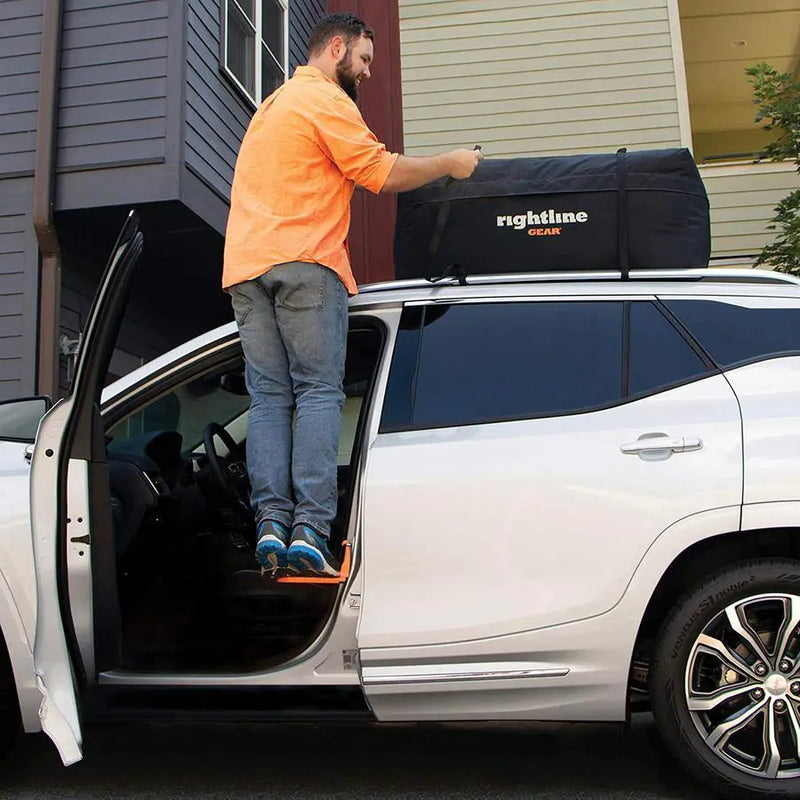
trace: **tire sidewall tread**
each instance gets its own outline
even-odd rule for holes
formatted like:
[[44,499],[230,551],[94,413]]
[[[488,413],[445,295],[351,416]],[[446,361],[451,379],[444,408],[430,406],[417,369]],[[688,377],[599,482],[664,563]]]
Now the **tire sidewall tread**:
[[724,796],[738,800],[762,798],[800,798],[800,777],[772,781],[748,776],[716,757],[697,733],[684,701],[684,678],[688,657],[699,634],[714,617],[727,606],[749,596],[778,592],[800,595],[800,561],[775,558],[763,558],[739,562],[720,569],[683,595],[677,602],[659,630],[650,673],[650,692],[654,717],[662,739],[672,754],[692,775]]

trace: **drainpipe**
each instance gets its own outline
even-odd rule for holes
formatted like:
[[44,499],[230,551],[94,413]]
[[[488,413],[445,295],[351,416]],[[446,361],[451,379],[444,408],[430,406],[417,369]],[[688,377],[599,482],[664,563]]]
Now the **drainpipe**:
[[33,206],[33,223],[40,255],[36,373],[36,392],[57,399],[59,386],[59,358],[58,343],[60,315],[61,269],[61,251],[53,220],[55,177],[55,147],[57,131],[59,76],[62,22],[62,0],[43,0],[42,33]]

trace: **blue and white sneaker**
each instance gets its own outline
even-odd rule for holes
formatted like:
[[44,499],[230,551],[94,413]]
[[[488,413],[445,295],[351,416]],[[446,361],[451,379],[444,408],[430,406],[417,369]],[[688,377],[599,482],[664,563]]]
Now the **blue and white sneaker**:
[[273,576],[278,569],[287,567],[287,547],[289,540],[289,531],[286,526],[274,520],[266,520],[259,525],[257,542],[255,552],[255,557],[258,563],[264,568],[272,571]]
[[339,574],[339,568],[329,550],[327,544],[327,540],[307,525],[301,525],[295,527],[292,532],[292,538],[287,555],[289,569],[299,573],[309,573],[323,575],[335,576]]

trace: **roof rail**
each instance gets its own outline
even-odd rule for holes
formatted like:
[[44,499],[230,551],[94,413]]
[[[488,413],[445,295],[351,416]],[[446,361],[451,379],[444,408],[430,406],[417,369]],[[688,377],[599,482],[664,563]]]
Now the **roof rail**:
[[[800,286],[800,278],[785,273],[744,267],[740,268],[701,268],[666,270],[631,270],[627,280],[681,281],[690,281],[788,284]],[[499,275],[467,275],[467,284],[474,286],[512,284],[536,282],[548,283],[598,281],[623,281],[621,273],[616,271],[563,272],[523,273]],[[425,279],[399,280],[368,284],[359,287],[359,293],[381,292],[395,290],[459,285],[458,277],[453,276],[433,282]]]

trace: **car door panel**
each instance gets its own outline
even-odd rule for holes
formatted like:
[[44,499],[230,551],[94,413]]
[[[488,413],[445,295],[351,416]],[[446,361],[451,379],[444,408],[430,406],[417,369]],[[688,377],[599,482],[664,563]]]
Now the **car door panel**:
[[42,420],[31,462],[31,513],[37,593],[37,611],[33,653],[34,668],[38,687],[42,697],[39,713],[43,730],[55,744],[64,764],[69,765],[82,759],[82,739],[74,683],[72,661],[65,634],[59,586],[63,578],[59,548],[59,504],[52,495],[58,491],[59,477],[58,454],[63,450],[66,425],[74,404],[69,398],[56,405]]
[[[672,523],[692,513],[741,503],[741,452],[739,406],[723,377],[715,376],[607,410],[566,417],[379,435],[370,454],[366,491],[364,608],[359,634],[361,647],[419,646],[500,636],[602,614],[617,602],[648,546]],[[653,460],[621,453],[621,445],[655,432],[701,439],[702,448]]]
[[[84,527],[91,504],[87,475],[105,456],[98,408],[103,382],[122,318],[132,275],[143,246],[135,212],[129,213],[104,272],[83,333],[71,392],[42,419],[31,461],[31,516],[37,589],[37,617],[34,642],[34,669],[42,699],[40,713],[43,729],[55,743],[65,765],[82,759],[76,685],[82,685],[87,678],[85,655],[91,648],[93,622],[87,592],[91,595],[90,564],[91,531]],[[68,574],[76,559],[85,559],[73,577]],[[89,667],[93,669],[91,657],[87,659]],[[69,514],[76,512],[75,522]]]
[[[520,719],[543,710],[530,696],[531,689],[571,685],[578,698],[585,689],[579,674],[599,668],[571,653],[537,649],[538,633],[580,625],[608,614],[619,603],[650,546],[680,521],[714,509],[730,509],[738,526],[742,496],[741,418],[738,403],[727,381],[648,297],[631,301],[587,297],[537,301],[409,309],[400,328],[408,347],[399,348],[387,384],[388,409],[369,453],[365,488],[363,609],[358,634],[365,692],[380,719],[476,714]],[[527,641],[525,652],[513,651],[513,641]],[[496,702],[481,698],[485,689]]]

